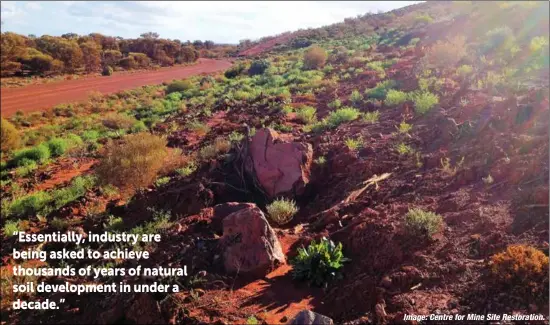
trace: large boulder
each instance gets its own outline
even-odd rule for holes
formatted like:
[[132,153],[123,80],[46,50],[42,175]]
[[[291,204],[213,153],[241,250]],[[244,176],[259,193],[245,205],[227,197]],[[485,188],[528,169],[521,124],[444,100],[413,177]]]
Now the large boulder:
[[247,164],[247,171],[256,178],[269,198],[273,199],[284,194],[301,195],[310,179],[310,171],[313,155],[313,151],[311,145],[307,143],[291,142],[284,142],[275,130],[265,128],[257,131],[251,139]]
[[223,220],[223,235],[220,241],[223,251],[224,265],[227,272],[232,273],[243,273],[256,274],[262,276],[266,274],[277,265],[285,262],[285,257],[278,239],[274,231],[270,226],[262,211],[256,206],[248,203],[246,206],[226,216]]
[[323,315],[307,310],[303,310],[297,314],[294,318],[287,323],[289,325],[332,325],[334,324],[332,319]]

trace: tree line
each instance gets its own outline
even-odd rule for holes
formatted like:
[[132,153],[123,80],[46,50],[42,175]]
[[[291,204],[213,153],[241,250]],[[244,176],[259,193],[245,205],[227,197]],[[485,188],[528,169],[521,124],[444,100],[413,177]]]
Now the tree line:
[[210,40],[203,41],[199,40],[183,42],[179,40],[173,40],[160,38],[158,33],[150,32],[142,34],[137,39],[125,39],[121,37],[106,36],[98,33],[92,33],[88,35],[80,35],[73,33],[69,33],[58,36],[45,35],[38,37],[31,35],[26,36],[11,32],[5,32],[1,34],[0,51],[0,60],[1,76],[34,75],[51,75],[80,72],[92,73],[108,67],[113,68],[118,67],[125,69],[147,68],[153,65],[162,66],[194,62],[200,57],[217,57],[224,56],[234,50],[234,46],[217,44]]

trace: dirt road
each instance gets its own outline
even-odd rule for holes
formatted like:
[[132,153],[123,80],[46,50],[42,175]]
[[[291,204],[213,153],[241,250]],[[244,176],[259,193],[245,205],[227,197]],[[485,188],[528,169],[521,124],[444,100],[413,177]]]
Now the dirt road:
[[226,60],[200,59],[198,63],[192,66],[163,68],[155,71],[146,71],[120,75],[114,75],[110,77],[91,77],[75,80],[68,80],[46,84],[32,85],[20,88],[4,88],[0,90],[1,112],[3,116],[10,116],[19,110],[27,113],[51,107],[63,103],[86,100],[90,91],[97,91],[106,94],[134,88],[150,84],[157,84],[175,79],[180,79],[202,73],[209,73],[224,70],[230,67],[232,63]]

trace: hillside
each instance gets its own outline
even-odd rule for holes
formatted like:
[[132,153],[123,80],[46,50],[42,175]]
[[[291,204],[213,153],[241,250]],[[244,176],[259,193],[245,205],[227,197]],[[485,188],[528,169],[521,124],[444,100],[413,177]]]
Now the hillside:
[[[423,3],[382,14],[368,14],[326,27],[283,34],[239,46],[239,57],[227,71],[106,95],[93,94],[87,102],[59,105],[44,112],[15,115],[2,122],[2,320],[10,324],[56,323],[191,324],[298,324],[307,322],[293,319],[301,310],[311,310],[339,324],[415,323],[405,315],[534,314],[549,319],[548,265],[549,245],[549,2],[441,2]],[[59,310],[35,311],[10,310],[12,300],[30,297],[9,291],[19,279],[12,276],[13,249],[29,248],[10,235],[16,230],[38,233],[73,230],[78,233],[161,233],[163,241],[141,246],[86,243],[81,246],[105,251],[119,247],[151,252],[151,258],[138,262],[144,267],[187,267],[189,276],[150,277],[108,276],[97,279],[73,277],[53,278],[27,277],[27,281],[54,283],[150,283],[177,284],[183,289],[178,293],[57,293],[32,299],[65,299]],[[131,267],[132,260],[93,261],[93,267]],[[75,249],[75,244],[45,244],[40,250]],[[46,261],[34,265],[65,268],[66,261]],[[92,262],[78,259],[70,266],[83,267]],[[330,323],[321,317],[314,324]]]

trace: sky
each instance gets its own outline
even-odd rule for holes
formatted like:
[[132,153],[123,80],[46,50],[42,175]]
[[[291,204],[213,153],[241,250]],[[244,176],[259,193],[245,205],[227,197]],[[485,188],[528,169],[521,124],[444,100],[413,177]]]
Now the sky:
[[146,31],[158,32],[162,38],[185,40],[212,40],[218,43],[236,43],[243,39],[256,39],[302,28],[319,27],[342,21],[347,18],[370,12],[388,11],[415,3],[420,1],[256,1],[188,1],[184,2],[164,1],[0,1],[1,7],[2,32],[9,31],[25,35],[32,34],[37,36],[46,35],[58,36],[71,32],[83,35],[96,32],[111,36],[120,36],[126,38],[135,38]]

